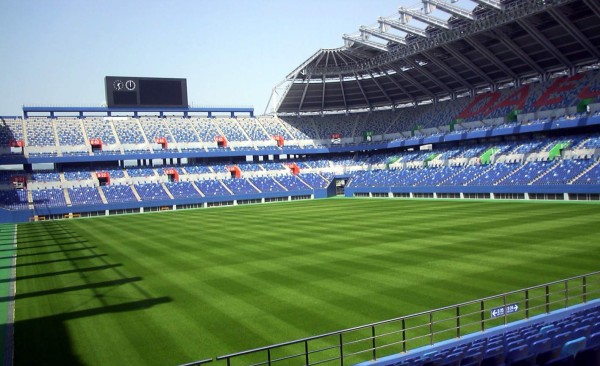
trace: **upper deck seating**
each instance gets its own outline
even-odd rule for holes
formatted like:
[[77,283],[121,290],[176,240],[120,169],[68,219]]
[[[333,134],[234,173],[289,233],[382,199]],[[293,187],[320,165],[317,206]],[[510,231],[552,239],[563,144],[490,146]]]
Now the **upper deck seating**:
[[116,144],[116,140],[115,135],[113,132],[111,122],[107,120],[98,119],[92,118],[87,118],[83,120],[83,125],[87,135],[88,139],[100,139],[103,144]]

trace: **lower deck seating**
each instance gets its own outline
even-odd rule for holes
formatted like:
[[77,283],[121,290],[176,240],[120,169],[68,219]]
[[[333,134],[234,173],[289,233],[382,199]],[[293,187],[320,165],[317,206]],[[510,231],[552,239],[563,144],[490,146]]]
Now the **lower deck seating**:
[[230,196],[232,195],[228,189],[222,184],[220,180],[204,180],[195,182],[196,185],[205,196]]
[[274,178],[289,191],[304,190],[309,189],[311,188],[301,180],[300,180],[298,176],[290,175],[284,175]]
[[68,189],[69,197],[73,205],[99,204],[103,204],[101,197],[96,187],[80,187],[78,188],[72,188]]
[[138,184],[134,186],[140,197],[142,201],[155,200],[166,200],[170,199],[167,193],[163,188],[161,184],[155,183],[147,183],[143,184]]
[[111,185],[109,186],[103,186],[102,189],[104,194],[106,198],[108,203],[134,202],[137,200],[130,186],[126,185]]
[[303,173],[298,177],[307,184],[314,189],[322,189],[327,188],[332,178],[328,176],[326,177],[317,173]]
[[249,183],[251,182],[246,179],[231,178],[233,179],[227,179],[223,181],[231,191],[235,194],[254,194],[258,193],[257,189]]
[[541,321],[531,325],[526,325],[517,329],[487,337],[482,337],[472,341],[438,350],[433,349],[421,355],[412,357],[408,356],[384,364],[388,366],[497,366],[590,365],[600,365],[600,305],[595,307],[577,312],[558,320],[547,322]]
[[277,182],[271,177],[255,177],[251,179],[251,180],[254,185],[263,193],[270,192],[281,192],[287,190]]
[[27,191],[23,190],[0,190],[0,207],[6,208],[14,210],[23,210],[28,208]]
[[67,205],[66,200],[64,193],[62,189],[43,189],[41,190],[32,190],[33,202],[36,207],[58,207]]
[[185,198],[200,197],[200,193],[196,190],[191,182],[169,182],[164,184],[175,199],[176,198]]

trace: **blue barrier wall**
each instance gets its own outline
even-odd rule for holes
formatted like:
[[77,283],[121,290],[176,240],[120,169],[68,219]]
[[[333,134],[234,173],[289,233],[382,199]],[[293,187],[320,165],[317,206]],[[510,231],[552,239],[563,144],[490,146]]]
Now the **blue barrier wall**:
[[240,195],[233,195],[204,197],[181,199],[154,200],[148,201],[115,203],[96,205],[79,205],[55,207],[37,205],[35,209],[19,210],[14,210],[0,209],[0,223],[14,223],[30,221],[35,216],[62,216],[76,213],[81,214],[93,212],[99,212],[119,210],[132,210],[137,211],[141,209],[167,207],[170,209],[174,206],[187,205],[194,205],[247,200],[264,200],[282,198],[285,200],[291,200],[295,197],[300,197],[311,196],[315,198],[324,198],[328,197],[328,189],[302,190],[282,192],[274,192]]
[[345,196],[352,197],[357,193],[468,193],[491,193],[498,194],[507,193],[516,194],[520,193],[537,194],[560,194],[564,193],[573,194],[596,194],[600,193],[600,185],[525,185],[523,186],[434,186],[402,187],[367,187],[345,188]]

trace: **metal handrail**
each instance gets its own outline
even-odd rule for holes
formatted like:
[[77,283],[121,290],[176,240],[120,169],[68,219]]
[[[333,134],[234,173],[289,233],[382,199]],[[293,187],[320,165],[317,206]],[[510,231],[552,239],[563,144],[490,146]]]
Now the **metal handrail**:
[[[278,361],[304,357],[305,361],[303,365],[315,365],[337,360],[344,366],[344,358],[364,353],[370,353],[372,361],[377,359],[377,350],[402,345],[402,353],[407,351],[407,342],[429,338],[428,344],[434,344],[434,336],[445,333],[454,333],[459,339],[463,328],[481,324],[480,330],[484,332],[486,323],[495,319],[484,317],[490,309],[485,307],[486,302],[492,300],[503,300],[493,308],[504,307],[504,314],[496,319],[502,319],[503,325],[508,323],[506,307],[510,304],[506,301],[513,295],[525,295],[521,301],[525,302],[525,318],[529,319],[531,310],[538,311],[542,309],[542,313],[549,313],[552,306],[561,302],[566,308],[570,298],[581,298],[585,304],[594,295],[598,295],[594,298],[600,298],[600,291],[589,291],[590,283],[586,280],[590,277],[600,275],[600,270],[583,275],[571,277],[538,285],[435,309],[340,330],[300,339],[252,349],[216,357],[217,361],[225,361],[230,366],[232,359],[266,351],[269,358],[261,362],[252,364],[253,366],[264,365],[270,366]],[[291,355],[281,356],[276,359],[271,359],[271,351],[280,348],[304,343],[304,352]],[[339,356],[309,363],[309,356],[323,352],[339,349]],[[335,337],[331,344],[317,349],[309,350],[309,342],[329,337]],[[343,334],[371,329],[370,334],[351,341],[343,342]],[[376,327],[397,322],[401,322],[401,327],[395,330],[379,334],[375,332]],[[581,280],[580,292],[570,297],[568,281]],[[406,321],[428,315],[428,320],[420,324],[410,327],[406,327]],[[362,349],[344,353],[344,347],[368,342],[372,344]],[[434,314],[454,309],[456,315],[434,320]],[[380,338],[399,335],[398,339],[388,343],[377,345],[376,341]],[[424,328],[430,328],[422,334],[408,339],[406,333],[412,330],[420,330]],[[459,309],[473,305],[479,305],[478,310],[465,313],[461,313]],[[443,323],[454,324],[434,332],[435,326]],[[181,366],[201,365],[212,360],[204,360],[186,364]],[[550,292],[550,287],[561,283],[565,287],[556,291]],[[470,321],[461,325],[460,319],[479,317],[477,321]],[[529,296],[531,290],[544,290],[544,294]],[[551,295],[561,297],[557,299],[551,299]]]

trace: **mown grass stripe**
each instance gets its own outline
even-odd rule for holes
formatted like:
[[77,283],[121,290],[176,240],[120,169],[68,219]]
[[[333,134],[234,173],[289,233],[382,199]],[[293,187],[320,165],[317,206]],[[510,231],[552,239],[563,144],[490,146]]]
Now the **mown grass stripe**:
[[[430,309],[596,270],[600,259],[598,240],[600,205],[586,204],[417,200],[338,199],[181,211],[19,225],[19,285],[28,296],[17,301],[16,352],[49,353],[49,361],[66,364],[175,364],[243,350]],[[66,338],[43,346],[35,344],[49,336]],[[22,365],[34,359],[21,357]]]
[[14,319],[16,284],[16,277],[17,229],[16,225],[10,224],[2,224],[0,227],[0,246],[2,255],[0,257],[0,265],[3,269],[0,269],[0,295],[3,299],[0,302],[0,344],[4,346],[0,348],[0,357],[3,361],[3,365],[10,366],[13,364],[14,341]]

